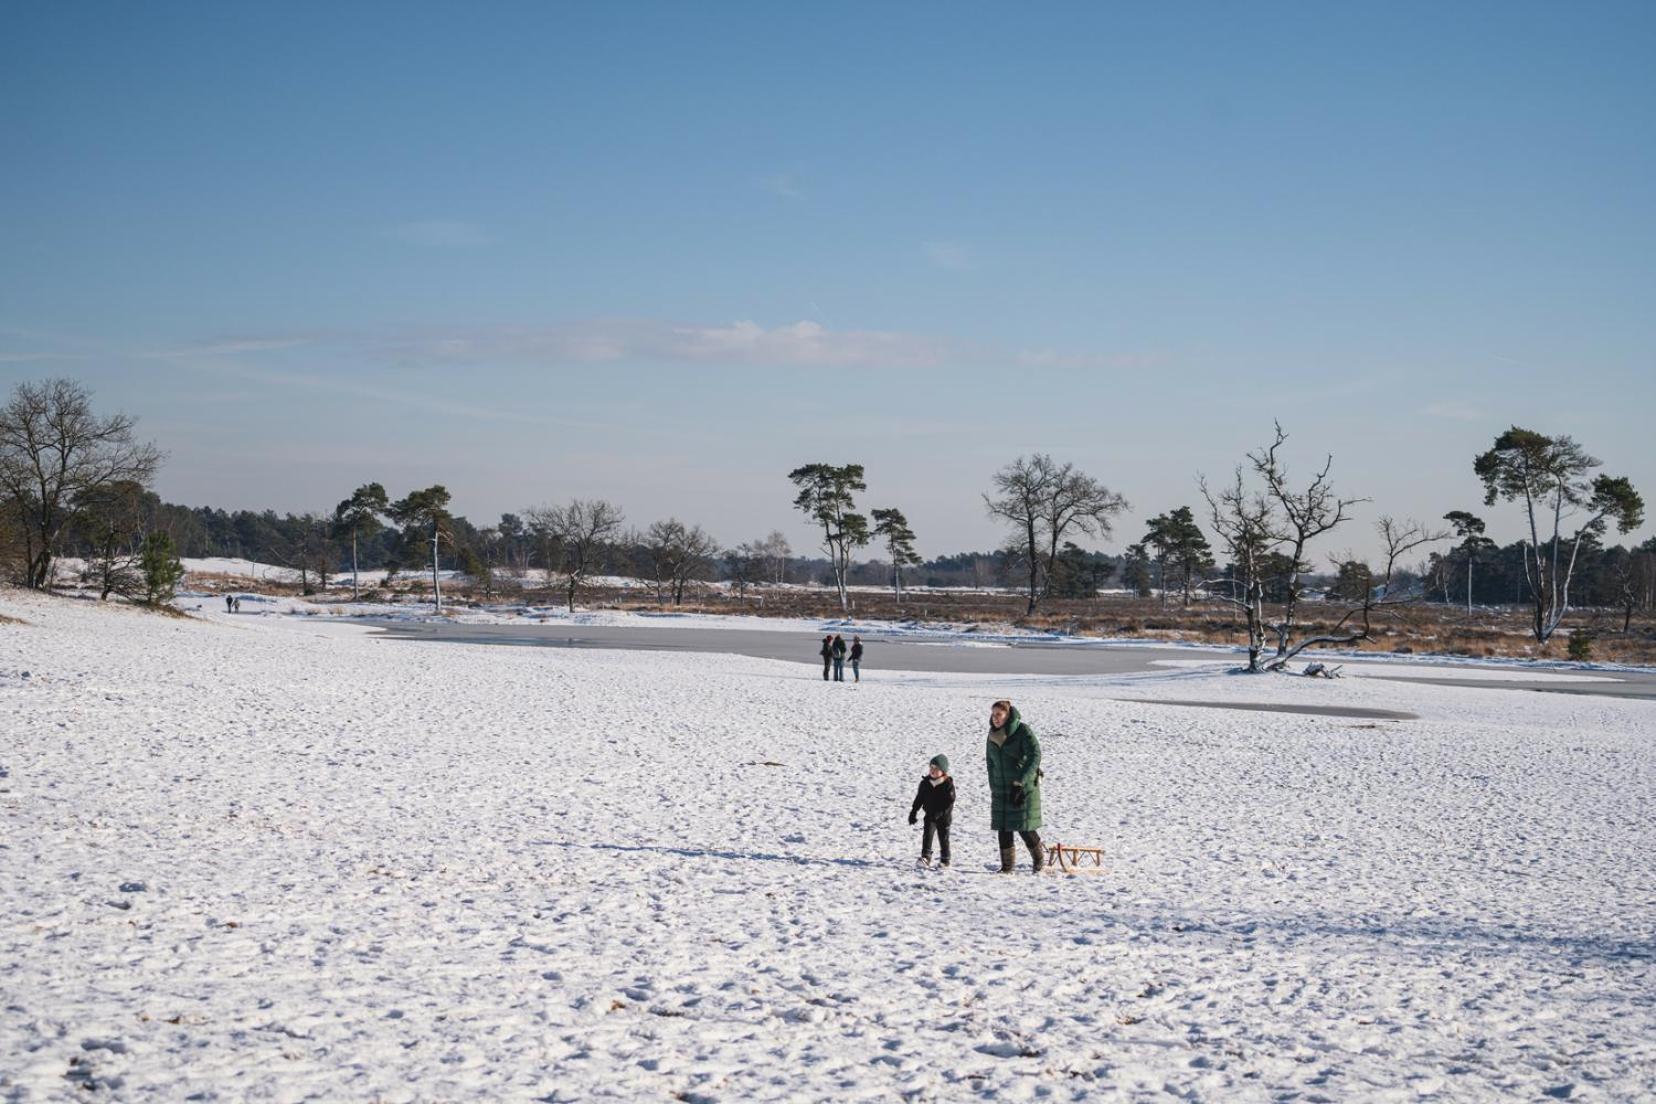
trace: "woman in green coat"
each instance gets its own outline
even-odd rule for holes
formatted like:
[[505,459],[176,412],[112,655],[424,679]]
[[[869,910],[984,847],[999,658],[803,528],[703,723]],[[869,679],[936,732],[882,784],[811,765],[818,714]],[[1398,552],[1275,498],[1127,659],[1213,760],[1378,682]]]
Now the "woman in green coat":
[[1041,825],[1041,749],[1036,736],[1009,701],[1003,699],[991,706],[991,724],[986,747],[987,770],[991,793],[992,827],[998,832],[1002,874],[1013,872],[1016,862],[1014,833],[1021,835],[1032,857],[1034,872],[1039,873],[1045,866],[1045,852],[1037,830]]

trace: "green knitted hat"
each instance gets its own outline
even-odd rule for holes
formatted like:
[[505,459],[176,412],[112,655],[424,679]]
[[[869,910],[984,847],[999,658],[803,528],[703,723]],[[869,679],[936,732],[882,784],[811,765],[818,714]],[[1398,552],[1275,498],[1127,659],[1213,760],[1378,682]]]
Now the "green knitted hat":
[[930,759],[930,765],[938,768],[941,772],[945,774],[949,773],[949,761],[946,755],[939,754]]

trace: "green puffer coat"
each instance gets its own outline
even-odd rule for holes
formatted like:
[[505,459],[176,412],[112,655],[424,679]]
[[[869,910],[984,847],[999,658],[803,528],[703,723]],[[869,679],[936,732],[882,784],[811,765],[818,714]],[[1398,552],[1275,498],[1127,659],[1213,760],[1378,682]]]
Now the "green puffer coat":
[[[991,827],[998,831],[1032,831],[1041,828],[1041,799],[1039,783],[1042,750],[1035,735],[1013,707],[1006,723],[1006,739],[999,746],[992,737],[986,743],[987,771],[991,794]],[[1012,785],[1020,781],[1025,792],[1022,805],[1012,804]]]

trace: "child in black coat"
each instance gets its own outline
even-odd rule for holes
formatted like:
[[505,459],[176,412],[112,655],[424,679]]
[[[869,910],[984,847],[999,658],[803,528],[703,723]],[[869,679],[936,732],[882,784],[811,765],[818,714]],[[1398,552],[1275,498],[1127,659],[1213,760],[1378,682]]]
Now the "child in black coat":
[[956,788],[949,772],[949,761],[945,755],[939,754],[930,760],[928,773],[920,782],[909,816],[909,824],[915,824],[919,812],[923,809],[925,814],[920,865],[929,865],[934,834],[937,839],[940,851],[940,867],[950,866],[950,828]]

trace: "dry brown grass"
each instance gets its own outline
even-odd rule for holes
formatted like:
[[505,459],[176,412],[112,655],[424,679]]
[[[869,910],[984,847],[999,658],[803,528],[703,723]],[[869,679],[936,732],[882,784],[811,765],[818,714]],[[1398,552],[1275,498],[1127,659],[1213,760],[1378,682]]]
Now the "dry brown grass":
[[218,573],[190,572],[188,576],[188,586],[191,590],[209,593],[253,593],[276,596],[298,597],[302,594],[298,583],[288,583],[272,579],[251,580],[243,576]]
[[[1235,610],[1221,603],[1195,602],[1189,606],[1121,596],[1044,603],[1034,616],[1024,615],[1025,600],[1012,595],[915,593],[899,606],[892,595],[856,594],[855,617],[876,620],[907,619],[1040,629],[1092,637],[1193,642],[1240,646],[1246,643],[1245,624]],[[1635,617],[1627,633],[1621,632],[1620,617],[1593,610],[1573,612],[1558,635],[1545,647],[1537,646],[1529,630],[1526,611],[1520,608],[1479,609],[1469,618],[1463,609],[1423,604],[1393,611],[1375,625],[1372,638],[1349,646],[1352,650],[1396,654],[1435,654],[1565,660],[1569,630],[1593,633],[1592,660],[1656,666],[1656,616]],[[780,598],[767,594],[764,610],[726,598],[704,596],[682,608],[699,612],[751,612],[769,616],[834,617],[839,611],[833,594],[793,590]],[[1334,630],[1340,613],[1314,602],[1299,607],[1303,634]],[[641,595],[616,593],[592,604],[621,609],[660,609],[652,600]]]

